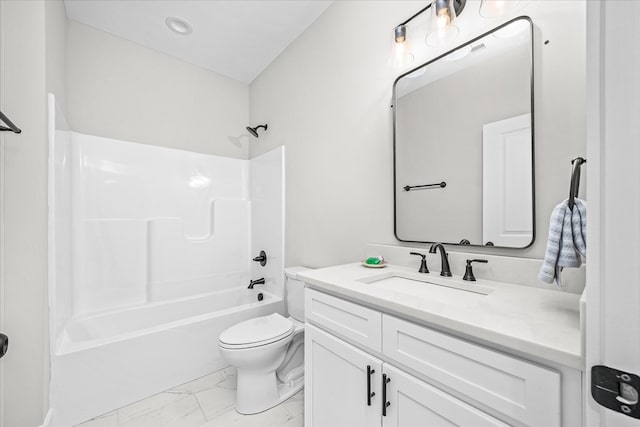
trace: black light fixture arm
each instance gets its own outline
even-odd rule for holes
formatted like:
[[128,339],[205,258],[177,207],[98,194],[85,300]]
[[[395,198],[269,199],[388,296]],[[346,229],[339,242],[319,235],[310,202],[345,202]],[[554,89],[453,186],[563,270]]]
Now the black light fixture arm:
[[429,3],[428,5],[419,11],[403,22],[397,25],[399,26],[408,24],[411,21],[426,11],[431,7],[433,3]]
[[[431,2],[426,6],[407,19],[401,23],[396,26],[395,28],[406,25],[414,19],[426,11],[435,3]],[[453,0],[454,4],[454,8],[457,15],[461,13],[465,6],[467,0]]]
[[23,131],[19,128],[4,114],[0,111],[0,120],[6,124],[8,126],[1,126],[0,124],[0,131],[10,131],[19,134]]

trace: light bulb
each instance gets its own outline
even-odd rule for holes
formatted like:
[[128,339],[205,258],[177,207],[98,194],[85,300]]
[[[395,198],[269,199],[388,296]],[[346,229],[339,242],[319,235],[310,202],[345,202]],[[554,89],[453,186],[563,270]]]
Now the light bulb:
[[439,30],[443,29],[451,23],[451,19],[450,17],[447,9],[443,9],[437,12],[436,23]]
[[506,14],[511,10],[518,4],[518,0],[482,0],[480,8],[480,15],[486,18],[493,18],[502,16]]
[[427,45],[435,47],[443,46],[458,35],[459,29],[453,23],[456,18],[456,13],[453,4],[453,0],[435,0],[431,6],[432,11],[428,26],[428,32],[425,41]]
[[400,25],[394,29],[394,33],[391,56],[390,57],[390,63],[395,68],[402,68],[404,67],[413,61],[414,57],[409,48],[407,41],[407,27],[404,25]]

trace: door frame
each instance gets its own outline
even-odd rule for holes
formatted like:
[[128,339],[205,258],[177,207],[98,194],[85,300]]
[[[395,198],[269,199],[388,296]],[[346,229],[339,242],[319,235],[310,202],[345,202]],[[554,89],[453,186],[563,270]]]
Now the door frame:
[[638,283],[640,272],[638,260],[640,256],[640,196],[638,163],[640,159],[640,126],[636,118],[640,115],[640,79],[637,70],[640,66],[640,28],[636,25],[640,17],[640,3],[615,0],[587,0],[587,168],[589,179],[587,197],[589,205],[587,289],[586,294],[586,366],[584,386],[585,414],[585,426],[617,427],[638,426],[640,421],[598,405],[591,396],[591,367],[600,364],[624,371],[640,374],[640,345],[631,345],[640,342],[640,287]]

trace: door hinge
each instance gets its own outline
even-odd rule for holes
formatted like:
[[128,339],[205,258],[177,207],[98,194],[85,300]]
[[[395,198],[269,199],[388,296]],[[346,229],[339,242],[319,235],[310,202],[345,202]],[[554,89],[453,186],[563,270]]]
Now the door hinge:
[[640,378],[636,375],[601,365],[592,366],[591,373],[591,394],[595,401],[601,405],[607,408],[634,418],[640,419],[639,390],[640,392]]

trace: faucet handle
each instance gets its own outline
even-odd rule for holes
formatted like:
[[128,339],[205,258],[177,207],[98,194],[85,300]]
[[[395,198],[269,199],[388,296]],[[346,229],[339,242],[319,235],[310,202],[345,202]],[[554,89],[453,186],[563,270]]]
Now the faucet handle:
[[265,266],[267,263],[267,256],[265,251],[263,250],[262,249],[259,253],[259,255],[253,258],[253,261],[258,262],[259,262],[261,266]]
[[420,256],[422,257],[421,264],[419,270],[420,273],[429,273],[426,260],[426,255],[421,253],[415,252],[410,252],[411,255],[415,255]]
[[488,263],[488,260],[484,259],[467,259],[466,262],[466,268],[463,280],[470,281],[476,281],[472,268],[472,262]]

